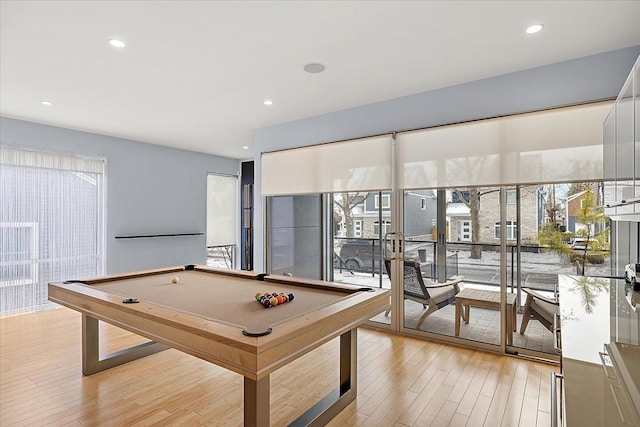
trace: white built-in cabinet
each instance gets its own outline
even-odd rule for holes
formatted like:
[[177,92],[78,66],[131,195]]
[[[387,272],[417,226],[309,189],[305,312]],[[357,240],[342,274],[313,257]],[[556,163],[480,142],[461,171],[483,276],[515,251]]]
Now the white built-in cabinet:
[[605,209],[605,213],[610,216],[612,220],[640,222],[640,56],[634,66],[604,124],[603,136],[604,140],[604,190],[605,206],[611,206]]

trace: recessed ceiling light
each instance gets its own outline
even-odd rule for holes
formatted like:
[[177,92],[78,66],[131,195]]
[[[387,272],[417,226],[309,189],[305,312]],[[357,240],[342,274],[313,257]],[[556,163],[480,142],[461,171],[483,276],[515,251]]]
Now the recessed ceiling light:
[[304,70],[309,73],[319,73],[323,72],[326,68],[323,64],[317,63],[309,63],[304,66]]
[[264,101],[264,105],[270,106],[273,105],[273,101],[269,99],[268,99]]
[[114,47],[120,48],[124,48],[126,45],[123,41],[115,39],[109,39],[109,44]]
[[48,107],[53,105],[54,104],[50,101],[41,101],[41,105],[45,106],[49,106]]
[[250,148],[247,146],[242,146],[242,149],[247,150]]
[[542,30],[543,29],[543,25],[541,24],[530,25],[526,30],[526,33],[529,34],[533,34],[538,32]]

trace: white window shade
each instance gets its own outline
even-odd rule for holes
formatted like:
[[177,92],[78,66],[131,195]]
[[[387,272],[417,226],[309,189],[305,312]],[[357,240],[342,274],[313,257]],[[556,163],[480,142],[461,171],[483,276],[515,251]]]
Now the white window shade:
[[104,160],[80,157],[69,154],[51,153],[8,147],[3,147],[0,151],[0,163],[9,165],[41,168],[46,169],[64,170],[71,171],[89,173],[104,173]]
[[380,136],[268,153],[262,154],[262,195],[273,195],[381,190],[391,188],[391,135]]
[[603,122],[611,108],[611,101],[580,106],[564,108],[417,131],[400,133],[397,138],[398,187],[403,189],[469,186],[485,186],[548,182],[560,182],[602,179],[603,144],[602,131]]
[[237,192],[238,177],[213,174],[207,175],[207,224],[206,243],[208,247],[219,246],[227,246],[236,244],[236,237],[238,230],[236,221],[238,209]]
[[471,182],[480,185],[494,185],[500,181],[501,173],[501,161],[500,156],[501,148],[500,125],[492,120],[439,128],[398,134],[396,144],[396,159],[399,166],[398,187],[407,189],[412,188],[431,188],[453,186],[468,186]]

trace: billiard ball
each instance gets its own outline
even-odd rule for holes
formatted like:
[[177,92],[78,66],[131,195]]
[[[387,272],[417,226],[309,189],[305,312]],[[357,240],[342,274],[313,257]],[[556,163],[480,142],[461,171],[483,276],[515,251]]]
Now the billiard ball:
[[173,277],[171,280],[172,283],[177,284],[179,282],[179,278],[177,277]]
[[258,300],[259,300],[259,298],[263,295],[259,292],[258,291],[255,295],[255,299]]
[[291,293],[289,294],[288,295],[289,301],[293,301],[294,299],[294,295],[295,294]]
[[276,306],[278,304],[278,300],[274,297],[271,297],[270,301],[271,305],[272,306]]

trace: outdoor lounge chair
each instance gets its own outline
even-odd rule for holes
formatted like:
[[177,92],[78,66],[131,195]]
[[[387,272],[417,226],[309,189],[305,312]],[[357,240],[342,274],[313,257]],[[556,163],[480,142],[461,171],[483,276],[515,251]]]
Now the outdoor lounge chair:
[[[404,298],[421,303],[426,310],[417,323],[417,328],[419,328],[428,316],[443,307],[453,303],[455,299],[455,295],[460,292],[459,284],[464,279],[460,277],[454,280],[443,283],[438,283],[422,277],[419,261],[414,261],[404,260],[403,278]],[[390,275],[390,260],[385,259],[385,267],[388,275]],[[389,315],[390,309],[386,311],[385,316]]]
[[554,318],[559,310],[559,303],[553,299],[547,298],[530,289],[524,288],[521,290],[527,294],[527,298],[524,307],[522,320],[520,330],[520,334],[524,334],[528,323],[532,318],[542,323],[547,329],[553,333],[554,323]]

